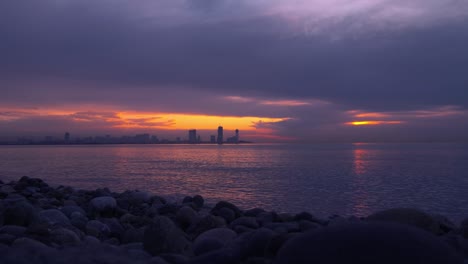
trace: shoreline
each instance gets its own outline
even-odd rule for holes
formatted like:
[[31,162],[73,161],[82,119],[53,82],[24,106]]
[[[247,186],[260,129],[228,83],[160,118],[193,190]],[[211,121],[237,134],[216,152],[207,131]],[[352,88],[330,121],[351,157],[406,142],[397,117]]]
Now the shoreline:
[[[446,263],[462,263],[468,261],[468,218],[458,226],[443,216],[434,216],[416,209],[397,208],[376,212],[366,217],[351,217],[332,216],[320,219],[308,212],[278,213],[257,208],[244,210],[227,201],[220,201],[209,207],[201,195],[189,196],[175,203],[168,202],[164,197],[140,191],[126,191],[117,193],[105,188],[93,190],[78,190],[68,186],[51,186],[37,178],[23,177],[17,181],[0,182],[0,254],[5,257],[0,263],[39,263],[38,259],[47,260],[41,263],[178,263],[182,264],[201,263],[297,263],[336,258],[322,255],[323,250],[315,253],[314,241],[322,235],[333,242],[326,251],[335,251],[341,241],[356,240],[356,244],[369,244],[372,238],[366,236],[370,232],[381,240],[389,240],[383,250],[374,253],[362,245],[358,248],[352,243],[339,247],[344,253],[349,246],[350,252],[369,251],[369,259],[380,260],[385,256],[388,244],[422,243],[421,249],[431,249],[433,256],[427,258],[427,263],[437,259],[444,259]],[[393,259],[402,263],[411,263],[411,256],[418,256],[418,252],[405,252],[403,248],[401,254],[387,253],[400,259]],[[394,238],[391,234],[402,233],[401,238]],[[320,246],[326,245],[321,239]],[[304,244],[301,240],[310,241]]]

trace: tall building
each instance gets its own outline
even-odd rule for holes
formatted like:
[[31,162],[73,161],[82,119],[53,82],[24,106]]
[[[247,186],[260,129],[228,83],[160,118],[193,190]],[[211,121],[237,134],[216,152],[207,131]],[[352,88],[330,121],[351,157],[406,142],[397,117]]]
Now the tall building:
[[68,143],[70,140],[70,133],[68,132],[66,132],[64,136],[64,141]]
[[240,141],[239,136],[239,129],[236,129],[235,132],[236,143],[239,143],[239,139]]
[[197,143],[197,134],[195,129],[191,129],[193,130],[189,130],[189,143]]
[[221,126],[218,127],[218,132],[217,143],[219,144],[223,144],[223,127]]
[[211,135],[210,138],[210,142],[214,144],[215,142],[216,144],[216,136],[215,135]]

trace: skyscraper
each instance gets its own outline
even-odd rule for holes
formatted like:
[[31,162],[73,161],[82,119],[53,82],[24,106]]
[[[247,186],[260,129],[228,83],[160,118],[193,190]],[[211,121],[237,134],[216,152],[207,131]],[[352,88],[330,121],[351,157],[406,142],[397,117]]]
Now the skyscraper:
[[68,132],[66,132],[64,136],[64,140],[67,144],[70,140],[70,133]]
[[195,129],[191,129],[193,130],[189,130],[189,143],[197,143],[197,134]]
[[217,143],[219,144],[223,144],[223,127],[221,126],[218,127],[218,132]]
[[210,142],[212,143],[216,143],[216,136],[215,135],[211,135],[210,138]]
[[235,143],[239,143],[239,129],[236,129],[235,132],[235,139],[236,137]]

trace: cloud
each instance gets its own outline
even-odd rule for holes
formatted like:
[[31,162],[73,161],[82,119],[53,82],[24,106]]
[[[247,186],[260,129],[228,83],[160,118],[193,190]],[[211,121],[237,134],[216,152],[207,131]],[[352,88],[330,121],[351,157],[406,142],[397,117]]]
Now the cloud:
[[[280,134],[286,137],[286,132],[309,137],[296,131],[320,131],[319,135],[330,135],[344,123],[358,121],[347,112],[357,109],[362,114],[379,113],[381,117],[367,121],[388,121],[385,115],[401,120],[416,122],[417,115],[434,118],[449,111],[464,112],[468,105],[468,96],[466,92],[468,60],[468,2],[460,0],[374,0],[316,0],[312,1],[298,0],[181,0],[137,1],[122,0],[42,1],[0,1],[0,33],[3,37],[0,46],[0,105],[7,109],[55,109],[62,112],[80,114],[75,118],[95,122],[101,118],[98,113],[121,111],[178,113],[225,116],[264,116],[272,118],[292,118],[275,125]],[[0,113],[0,121],[25,120],[28,112],[7,112]],[[141,125],[157,120],[142,119],[133,121]],[[46,122],[55,123],[63,119],[55,116]],[[31,120],[31,126],[39,123]]]

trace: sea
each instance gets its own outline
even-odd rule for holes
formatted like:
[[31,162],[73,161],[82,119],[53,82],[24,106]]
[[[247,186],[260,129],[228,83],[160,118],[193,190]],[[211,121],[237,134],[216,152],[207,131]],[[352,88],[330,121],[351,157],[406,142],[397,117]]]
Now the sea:
[[176,202],[185,196],[202,195],[210,205],[222,200],[230,201],[243,209],[260,208],[271,211],[293,213],[307,211],[319,217],[340,216],[366,216],[377,211],[397,207],[418,208],[432,214],[444,215],[456,223],[468,217],[468,143],[366,143],[344,144],[324,143],[320,144],[295,144],[183,145],[77,145],[55,146],[0,146],[0,179],[5,182],[25,176],[41,178],[53,185],[66,185],[81,189],[94,189],[108,187],[113,191],[140,190],[163,196]]

